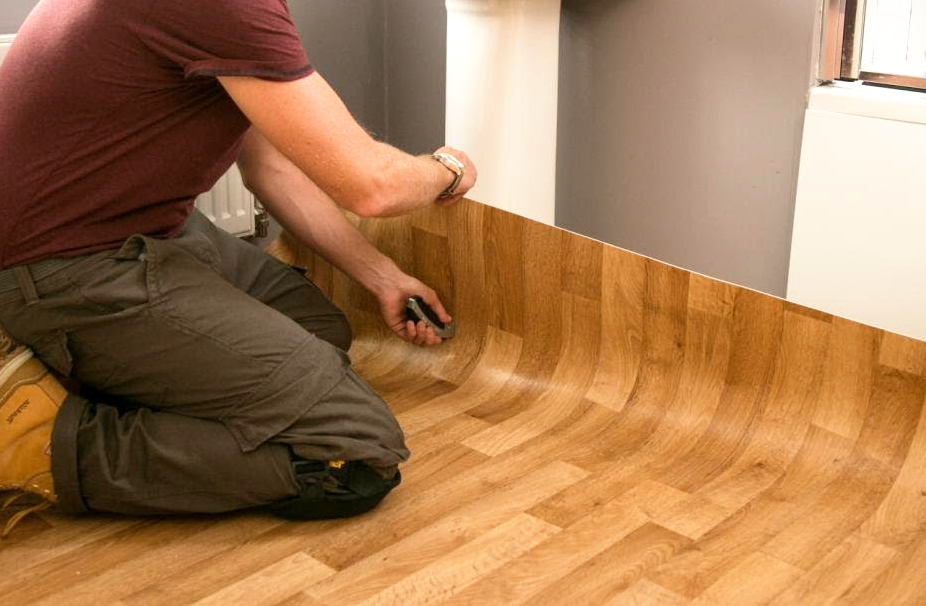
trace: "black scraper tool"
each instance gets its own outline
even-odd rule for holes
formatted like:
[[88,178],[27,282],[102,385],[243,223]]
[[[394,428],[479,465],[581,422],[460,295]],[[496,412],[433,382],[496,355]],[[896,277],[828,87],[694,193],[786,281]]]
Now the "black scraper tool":
[[449,339],[453,337],[455,333],[455,324],[452,322],[446,324],[442,322],[432,308],[419,296],[415,296],[407,299],[406,310],[408,319],[416,323],[422,320],[434,329],[435,334],[443,339]]

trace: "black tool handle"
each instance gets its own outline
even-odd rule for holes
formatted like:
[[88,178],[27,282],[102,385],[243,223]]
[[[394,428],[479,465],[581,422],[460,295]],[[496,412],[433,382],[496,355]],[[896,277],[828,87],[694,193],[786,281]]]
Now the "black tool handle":
[[409,297],[406,307],[407,318],[414,322],[424,321],[433,328],[438,336],[444,339],[449,339],[455,334],[455,328],[453,322],[446,324],[440,320],[435,311],[419,296]]

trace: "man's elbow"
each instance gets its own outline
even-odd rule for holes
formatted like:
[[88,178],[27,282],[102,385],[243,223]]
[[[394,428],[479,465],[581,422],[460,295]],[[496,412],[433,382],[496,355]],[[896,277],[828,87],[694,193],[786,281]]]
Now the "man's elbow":
[[236,165],[241,177],[243,186],[254,195],[258,195],[257,190],[259,187],[260,179],[259,175],[260,167],[254,158],[239,156]]
[[249,174],[242,171],[241,174],[242,180],[242,184],[247,191],[256,196],[257,192],[255,191],[256,185],[254,181]]
[[391,205],[383,198],[378,195],[373,197],[366,197],[353,203],[348,209],[361,218],[367,218],[386,217],[391,215],[390,211]]
[[363,187],[358,188],[346,193],[342,206],[353,213],[361,217],[366,218],[390,216],[392,210],[395,206],[394,196],[391,194],[387,184],[378,179],[374,178],[365,183]]

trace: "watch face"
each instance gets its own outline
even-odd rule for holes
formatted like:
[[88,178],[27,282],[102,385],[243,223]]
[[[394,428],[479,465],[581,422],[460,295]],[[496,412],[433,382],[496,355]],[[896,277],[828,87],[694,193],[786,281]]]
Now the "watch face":
[[451,154],[442,151],[441,153],[435,154],[435,158],[447,167],[455,172],[462,172],[464,169],[464,164]]

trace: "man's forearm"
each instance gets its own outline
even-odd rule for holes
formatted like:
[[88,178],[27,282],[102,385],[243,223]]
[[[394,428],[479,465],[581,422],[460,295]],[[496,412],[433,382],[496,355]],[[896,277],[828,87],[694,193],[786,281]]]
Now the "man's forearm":
[[[293,82],[273,82],[247,77],[219,77],[221,82],[236,103],[268,142],[341,206],[361,216],[389,216],[402,214],[435,202],[439,196],[454,180],[454,175],[443,165],[429,157],[412,156],[386,144],[375,142],[354,120],[342,102],[318,73]],[[475,168],[465,154],[459,151],[460,159],[468,169],[459,190],[464,193],[475,182]]]
[[377,143],[376,148],[381,157],[382,168],[375,174],[377,182],[376,187],[381,193],[378,210],[374,214],[378,216],[398,216],[433,203],[437,200],[439,196],[453,182],[453,174],[430,156],[411,156],[384,143]]
[[398,270],[393,261],[374,248],[345,216],[340,208],[315,184],[253,129],[247,135],[238,162],[247,186],[261,201],[270,214],[295,238],[315,251],[336,267],[374,293],[387,286]]

